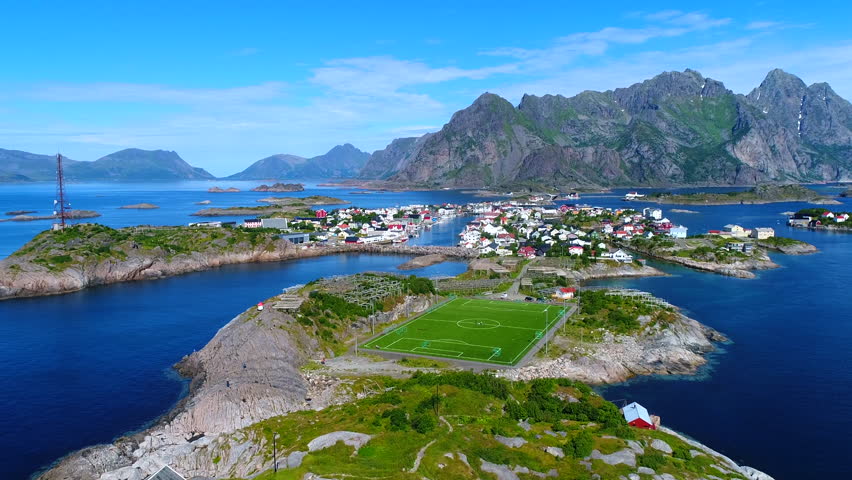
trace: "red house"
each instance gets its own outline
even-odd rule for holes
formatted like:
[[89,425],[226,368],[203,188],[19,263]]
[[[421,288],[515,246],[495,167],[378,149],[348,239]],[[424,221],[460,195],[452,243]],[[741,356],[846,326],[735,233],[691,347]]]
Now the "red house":
[[315,214],[316,218],[326,218],[328,214],[326,210],[322,209],[318,209]]
[[622,408],[623,415],[629,425],[638,428],[655,430],[656,427],[646,408],[635,402],[634,402]]
[[520,248],[518,251],[518,255],[521,256],[528,258],[534,258],[535,256],[535,249],[532,247],[527,246]]

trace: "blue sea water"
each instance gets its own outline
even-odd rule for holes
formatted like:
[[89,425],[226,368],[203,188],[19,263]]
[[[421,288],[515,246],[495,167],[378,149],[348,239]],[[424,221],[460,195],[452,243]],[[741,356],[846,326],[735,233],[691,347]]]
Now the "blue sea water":
[[[658,263],[671,277],[606,282],[647,290],[683,308],[688,315],[727,334],[732,340],[697,377],[647,378],[602,389],[607,398],[637,400],[662,417],[664,424],[686,433],[741,462],[766,471],[778,479],[852,478],[852,466],[844,461],[852,417],[852,299],[849,295],[852,235],[788,229],[781,213],[808,206],[800,203],[745,206],[680,207],[700,212],[696,214],[665,213],[695,233],[733,223],[749,226],[772,226],[781,234],[817,244],[819,254],[798,257],[773,255],[782,268],[760,273],[756,280],[734,279]],[[113,285],[61,296],[0,302],[0,410],[4,416],[0,435],[0,462],[7,478],[23,478],[62,455],[87,445],[105,442],[129,430],[138,429],[169,409],[181,396],[184,385],[169,368],[184,355],[203,346],[227,321],[250,305],[287,287],[321,276],[371,270],[393,270],[404,258],[361,255],[343,255],[283,263],[234,266],[155,281]],[[179,184],[72,185],[72,200],[77,208],[92,208],[105,214],[98,221],[112,226],[188,223],[196,201],[210,198],[216,206],[249,204],[265,193],[206,194],[209,183],[191,182]],[[309,184],[303,195],[322,194],[349,199],[362,206],[474,201],[458,191],[385,193],[353,196],[351,190],[323,188]],[[53,186],[46,185],[0,186],[0,210],[49,209]],[[9,254],[50,223],[0,223],[0,257]],[[416,240],[423,243],[453,244],[463,219],[437,226]],[[596,205],[623,206],[620,192],[584,196],[582,202]],[[414,273],[434,275],[459,273],[465,266],[451,262]],[[156,203],[164,208],[152,211],[118,211],[117,206],[141,202]],[[836,209],[852,209],[849,203]]]

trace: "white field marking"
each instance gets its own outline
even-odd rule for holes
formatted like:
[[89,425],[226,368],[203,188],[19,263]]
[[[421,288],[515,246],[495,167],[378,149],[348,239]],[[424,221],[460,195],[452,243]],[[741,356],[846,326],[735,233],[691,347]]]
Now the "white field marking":
[[513,358],[510,364],[514,364],[518,357],[519,356],[526,353],[536,341],[541,341],[546,336],[553,325],[558,322],[561,316],[557,316],[557,320],[551,322],[549,321],[545,329],[541,338],[535,338],[523,349]]
[[[446,323],[451,323],[456,324],[461,321],[469,320],[471,319],[461,319],[457,321],[455,320],[447,320],[431,318],[424,318],[421,320],[428,321],[432,321]],[[540,330],[539,328],[523,327],[500,324],[499,327],[494,328],[507,328],[527,330]],[[496,319],[492,321],[497,321]]]
[[455,344],[460,344],[469,346],[474,347],[478,347],[488,349],[499,348],[492,345],[481,345],[468,343],[460,340],[448,339],[428,339],[420,338],[406,337],[405,339],[409,340],[413,340],[419,342],[427,341],[428,342],[443,342]]
[[[464,351],[460,353],[454,350],[433,349],[430,347],[422,347],[418,346],[411,349],[395,349],[396,352],[401,353],[415,353],[415,351],[425,349],[431,349],[435,351],[446,351],[458,354],[455,358],[479,362],[485,362],[506,365],[511,365],[512,362],[498,360],[484,359],[483,357],[469,356],[464,355]],[[409,337],[405,337],[395,341],[387,346],[379,348],[382,350],[390,350],[393,345],[401,341],[412,340],[419,342],[425,341],[434,342],[458,343],[474,347],[484,348],[493,351],[493,349],[499,347],[471,344],[458,340],[447,339],[435,340],[429,340]]]
[[401,341],[406,339],[408,337],[404,337],[399,339],[398,339],[393,342],[385,347],[382,348],[390,348],[397,343]]
[[[456,325],[460,328],[474,330],[481,330],[494,329],[499,328],[503,326],[499,321],[491,319],[483,318],[469,318],[465,319],[457,320]],[[473,326],[467,326],[462,324],[462,322],[473,323]],[[485,324],[484,322],[495,322],[493,323]],[[480,327],[476,324],[478,323],[483,326]]]
[[457,358],[462,356],[464,352],[462,352],[451,350],[447,350],[439,349],[428,347],[415,347],[411,352],[440,352],[446,355],[454,354]]
[[536,310],[520,308],[491,307],[485,306],[477,306],[479,307],[470,308],[466,310],[479,310],[502,311],[513,311],[517,312],[538,313],[544,313],[545,310]]
[[534,338],[531,342],[514,357],[510,363],[513,364],[515,363],[519,356],[526,353],[536,341],[541,339],[536,339]]

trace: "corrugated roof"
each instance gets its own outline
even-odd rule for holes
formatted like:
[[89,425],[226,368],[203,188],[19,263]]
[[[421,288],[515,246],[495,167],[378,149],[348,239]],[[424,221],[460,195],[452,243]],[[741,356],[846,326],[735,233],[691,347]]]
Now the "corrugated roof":
[[635,402],[634,402],[622,408],[622,411],[626,421],[629,423],[635,420],[640,418],[649,424],[653,424],[649,414],[646,408]]
[[177,473],[169,466],[164,466],[162,469],[153,475],[147,478],[147,480],[186,480],[184,477]]

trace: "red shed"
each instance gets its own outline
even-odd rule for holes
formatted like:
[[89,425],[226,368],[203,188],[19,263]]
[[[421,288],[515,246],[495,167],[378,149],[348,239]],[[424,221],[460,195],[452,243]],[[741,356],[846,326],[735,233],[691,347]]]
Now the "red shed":
[[635,402],[634,402],[622,408],[623,415],[629,425],[638,428],[655,430],[656,428],[646,408]]

